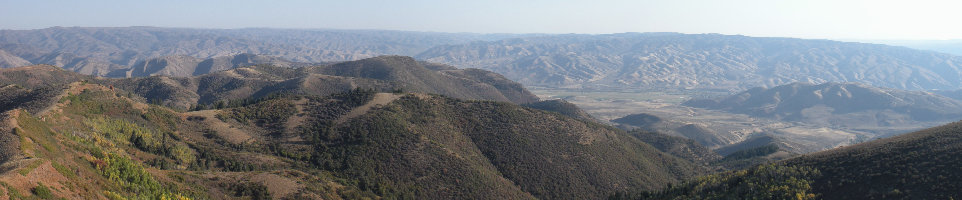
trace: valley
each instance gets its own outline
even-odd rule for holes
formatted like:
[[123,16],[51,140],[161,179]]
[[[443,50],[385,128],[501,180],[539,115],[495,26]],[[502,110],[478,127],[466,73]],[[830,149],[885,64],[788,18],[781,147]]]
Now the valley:
[[[793,153],[800,154],[830,149],[837,147],[850,145],[943,124],[955,120],[949,119],[932,122],[915,122],[896,125],[881,126],[873,121],[869,121],[853,119],[845,125],[835,125],[806,121],[789,121],[709,109],[684,106],[683,102],[696,98],[721,98],[720,93],[709,91],[663,92],[657,91],[606,91],[544,88],[532,87],[531,92],[543,99],[562,99],[577,105],[593,116],[612,125],[628,130],[637,128],[694,139],[704,145],[713,149],[728,147],[741,148],[739,143],[754,137],[769,135],[783,139],[782,147]],[[648,114],[660,118],[659,122],[652,124],[631,124],[610,122],[632,114]],[[700,127],[701,131],[689,127]],[[832,116],[822,116],[819,118],[827,118]]]

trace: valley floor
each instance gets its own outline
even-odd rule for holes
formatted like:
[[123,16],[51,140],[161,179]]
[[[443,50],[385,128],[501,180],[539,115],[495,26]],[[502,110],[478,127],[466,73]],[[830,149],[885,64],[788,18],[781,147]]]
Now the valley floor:
[[[543,99],[563,99],[572,103],[604,122],[618,126],[619,124],[610,121],[632,114],[644,113],[660,117],[663,121],[645,129],[680,136],[687,136],[713,149],[725,148],[727,146],[736,146],[740,142],[762,135],[772,135],[790,142],[784,145],[794,153],[807,153],[850,145],[878,138],[882,138],[943,124],[948,122],[919,123],[913,125],[891,126],[860,125],[843,127],[830,125],[777,120],[715,110],[696,108],[680,105],[685,101],[697,97],[719,95],[706,92],[691,91],[683,92],[636,91],[593,91],[574,89],[561,89],[532,87],[531,92]],[[691,133],[681,130],[685,125],[703,127],[711,132],[705,133]],[[714,138],[701,140],[691,137],[692,134],[711,134]],[[638,127],[620,125],[624,129],[640,128]]]

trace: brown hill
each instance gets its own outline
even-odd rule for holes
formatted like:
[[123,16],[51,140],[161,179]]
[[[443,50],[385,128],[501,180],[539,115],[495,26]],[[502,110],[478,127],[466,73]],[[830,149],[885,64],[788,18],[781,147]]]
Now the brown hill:
[[179,109],[187,109],[198,106],[214,106],[219,102],[228,103],[259,98],[271,95],[286,94],[327,95],[359,88],[370,88],[379,91],[402,91],[440,94],[457,98],[485,100],[506,101],[520,104],[537,101],[537,97],[530,93],[520,85],[492,72],[474,69],[457,69],[453,67],[416,61],[408,57],[394,56],[383,56],[363,60],[311,67],[294,68],[265,65],[253,66],[223,71],[192,77],[174,77],[162,76],[140,77],[125,79],[97,78],[67,71],[51,66],[38,66],[4,69],[0,69],[1,84],[15,84],[30,88],[48,85],[63,85],[71,82],[85,80],[117,88],[144,98],[148,102],[165,105]]

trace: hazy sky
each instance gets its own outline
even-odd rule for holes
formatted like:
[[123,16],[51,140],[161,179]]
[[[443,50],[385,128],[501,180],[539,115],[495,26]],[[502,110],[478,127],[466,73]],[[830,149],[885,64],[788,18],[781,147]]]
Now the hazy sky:
[[177,0],[155,1],[127,0],[0,0],[0,29],[35,29],[56,26],[95,26],[99,27],[146,26],[206,28],[233,28],[256,27],[288,28],[380,29],[449,32],[510,33],[587,33],[664,32],[740,34],[754,36],[772,36],[838,39],[962,39],[962,1],[958,0],[658,0],[452,0],[279,0],[275,1],[257,0]]

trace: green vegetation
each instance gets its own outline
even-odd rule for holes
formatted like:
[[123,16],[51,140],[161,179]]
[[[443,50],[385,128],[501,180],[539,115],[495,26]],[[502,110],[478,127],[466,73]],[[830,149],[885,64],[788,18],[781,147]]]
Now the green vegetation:
[[785,161],[785,165],[813,167],[818,169],[825,175],[815,179],[814,191],[821,194],[827,199],[896,199],[906,198],[919,199],[962,199],[962,181],[962,156],[962,121],[916,132],[833,150],[806,155]]
[[[312,138],[312,153],[309,157],[311,163],[318,168],[331,171],[338,177],[351,180],[344,183],[386,198],[505,198],[509,199],[546,198],[597,198],[606,196],[611,189],[626,186],[654,188],[700,172],[695,165],[663,153],[611,127],[507,103],[484,101],[465,101],[436,96],[405,95],[392,103],[341,124],[332,123],[335,119],[367,101],[374,95],[374,91],[357,90],[328,98],[312,99],[307,107],[310,125],[302,130]],[[509,180],[515,184],[506,184],[503,180]]]
[[92,163],[104,176],[121,187],[124,192],[133,195],[139,199],[160,199],[165,198],[169,199],[175,197],[182,197],[182,195],[173,192],[167,188],[164,188],[161,183],[155,180],[152,175],[141,166],[137,164],[125,156],[122,156],[115,153],[109,153],[99,158]]
[[577,119],[593,121],[596,120],[586,112],[582,110],[575,105],[564,100],[556,99],[558,100],[549,100],[523,104],[521,106],[537,109],[554,112],[570,117]]
[[719,160],[721,156],[691,139],[652,132],[645,131],[638,129],[627,132],[632,136],[664,152],[706,167],[710,166],[712,162]]
[[666,190],[655,192],[645,192],[638,194],[617,193],[608,199],[782,199],[786,200],[793,199],[814,199],[818,196],[812,192],[813,179],[821,175],[819,170],[809,167],[803,167],[781,166],[773,164],[765,164],[748,169],[700,177],[692,181],[688,181],[678,186],[669,186]]
[[271,195],[266,186],[260,183],[252,182],[245,182],[241,183],[235,184],[231,186],[231,190],[233,191],[235,196],[244,197],[249,197],[254,200],[263,200],[272,199]]
[[37,198],[42,199],[53,199],[55,198],[50,189],[41,183],[37,183],[40,184],[31,190],[31,191]]
[[80,94],[73,95],[69,95],[61,99],[61,102],[67,101],[71,102],[68,106],[64,108],[64,112],[75,113],[86,117],[101,116],[99,115],[114,116],[128,115],[131,116],[138,116],[142,113],[132,107],[131,103],[117,98],[111,93],[109,91],[84,89]]
[[731,154],[724,157],[721,162],[746,159],[763,156],[769,155],[778,151],[779,147],[774,144],[770,144],[764,146],[748,149],[737,151]]
[[222,120],[232,119],[244,124],[252,123],[258,126],[270,128],[280,128],[286,120],[296,112],[293,100],[286,98],[278,98],[276,99],[263,100],[252,105],[230,109],[217,114],[217,117]]
[[218,152],[208,148],[195,146],[196,151],[198,152],[196,161],[191,164],[187,169],[194,170],[198,170],[221,169],[225,171],[249,171],[269,169],[267,166],[263,166],[241,161],[234,157],[227,156],[226,152]]
[[26,176],[35,169],[44,163],[44,160],[35,160],[31,162],[30,163],[30,164],[25,167],[18,170],[18,173],[24,176]]
[[[52,131],[49,127],[27,112],[23,112],[17,119],[22,129],[13,129],[19,135],[21,143],[21,150],[32,152],[34,157],[51,158],[61,155],[61,151],[57,148],[55,146],[58,141],[55,137],[56,133]],[[36,148],[36,145],[40,145],[40,149]]]
[[55,169],[59,173],[65,177],[72,180],[77,180],[77,174],[75,174],[72,170],[61,164],[56,162],[51,162],[51,164]]
[[24,197],[20,192],[20,191],[15,188],[4,182],[0,182],[0,185],[4,186],[6,190],[6,192],[8,196],[11,200],[24,199]]
[[[660,191],[637,193],[618,192],[612,199],[810,199],[814,198],[823,199],[958,199],[962,186],[957,180],[962,180],[962,147],[962,121],[898,136],[801,156],[775,163],[760,165],[749,169],[722,173],[703,177]],[[752,159],[778,150],[772,144],[731,154],[727,157],[731,160]]]
[[161,134],[154,130],[149,129],[125,120],[116,120],[100,118],[85,120],[85,124],[93,128],[94,131],[103,135],[107,138],[122,144],[131,144],[140,150],[166,156],[176,161],[183,166],[188,166],[194,161],[195,157],[191,149],[184,144],[175,141],[175,138],[169,136],[172,134]]

